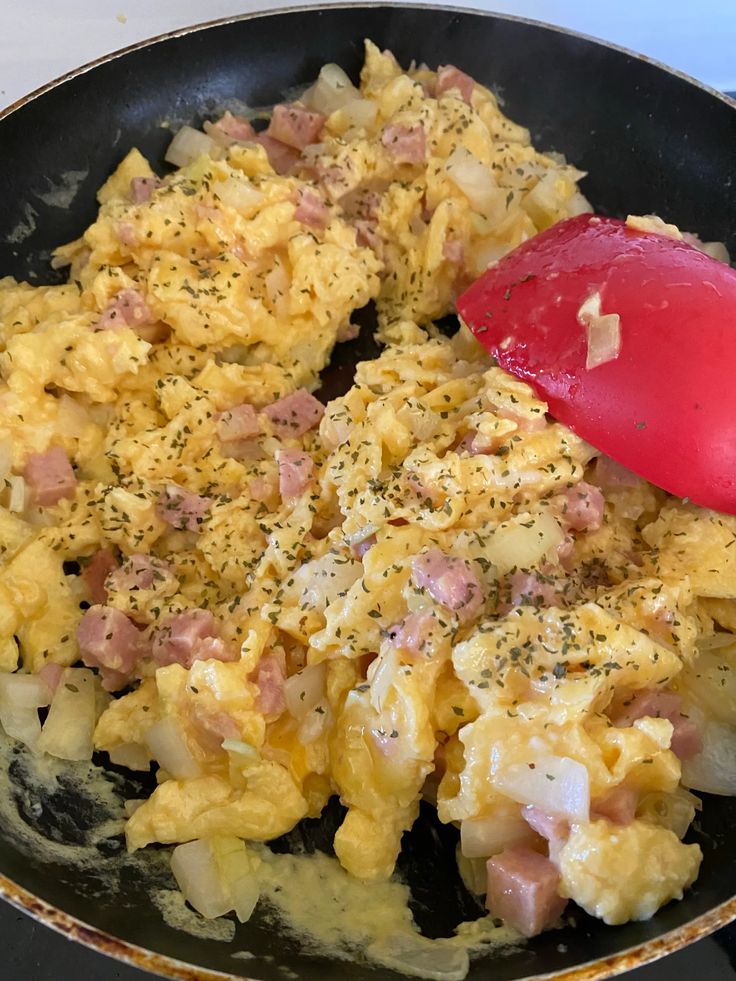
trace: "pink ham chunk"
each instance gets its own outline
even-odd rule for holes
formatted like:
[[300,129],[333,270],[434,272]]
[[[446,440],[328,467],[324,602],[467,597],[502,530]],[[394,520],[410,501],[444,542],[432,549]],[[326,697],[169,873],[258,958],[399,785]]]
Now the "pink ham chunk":
[[252,498],[256,501],[261,502],[267,502],[275,498],[278,491],[278,478],[273,474],[265,474],[257,476],[250,481],[248,488]]
[[261,433],[261,427],[258,421],[256,410],[252,405],[245,403],[221,413],[217,421],[216,431],[221,442],[233,442],[253,438]]
[[45,682],[49,692],[49,698],[52,699],[61,680],[65,669],[62,665],[54,662],[48,662],[39,670],[38,675],[41,680]]
[[125,560],[121,566],[113,570],[108,576],[105,582],[105,586],[108,591],[123,592],[134,592],[151,589],[158,583],[171,578],[172,572],[170,565],[158,559],[139,553],[134,553]]
[[270,136],[266,133],[261,133],[256,137],[255,142],[264,147],[270,164],[274,171],[281,176],[290,174],[300,159],[300,151]]
[[279,490],[283,501],[294,499],[301,495],[309,486],[313,478],[314,468],[314,463],[312,458],[308,453],[296,450],[285,449],[278,452],[279,484]]
[[411,126],[400,124],[390,124],[384,129],[381,140],[383,145],[395,163],[417,165],[423,163],[426,158],[426,136],[423,127],[419,124]]
[[568,839],[570,832],[570,825],[565,819],[545,812],[539,808],[530,805],[522,808],[522,816],[533,830],[548,841],[550,859],[556,861],[560,851]]
[[539,608],[561,605],[562,598],[553,583],[548,581],[541,573],[517,570],[508,577],[507,583],[509,590],[509,604],[503,606],[503,613],[522,605],[532,605]]
[[453,90],[457,90],[462,98],[467,104],[471,104],[472,96],[475,83],[472,77],[463,72],[453,65],[447,65],[438,67],[436,87],[436,94],[438,98],[442,95]]
[[301,436],[318,424],[324,414],[325,406],[305,389],[299,390],[271,404],[264,409],[264,414],[268,419],[275,434],[281,438]]
[[412,571],[412,579],[415,586],[420,589],[425,589],[436,602],[452,610],[462,622],[470,620],[479,613],[485,600],[483,588],[476,574],[467,562],[461,558],[447,555],[439,549],[434,548],[414,559]]
[[688,760],[702,751],[702,739],[698,728],[692,721],[681,714],[681,699],[677,693],[665,689],[659,690],[649,689],[637,692],[615,709],[611,716],[612,723],[619,728],[631,726],[637,720],[645,717],[664,718],[672,723],[673,732],[670,748],[681,760]]
[[604,488],[616,489],[639,486],[642,482],[642,478],[602,453],[595,461],[595,478],[598,484]]
[[153,177],[135,177],[131,179],[130,190],[130,194],[131,200],[135,203],[145,203],[149,201],[153,191],[163,186],[163,182],[159,178]]
[[453,264],[461,265],[464,260],[464,245],[462,241],[457,239],[446,239],[443,245],[443,257]]
[[156,507],[156,512],[161,519],[176,529],[196,532],[200,530],[201,526],[213,503],[212,499],[186,490],[174,485],[168,485],[162,494]]
[[177,663],[189,669],[195,661],[213,659],[223,661],[231,661],[237,659],[237,655],[218,637],[217,621],[211,612],[203,609],[192,609],[165,617],[151,632],[151,649],[154,660],[160,666]]
[[102,313],[97,325],[97,329],[109,329],[117,327],[130,327],[134,329],[150,326],[155,320],[149,307],[141,293],[134,289],[123,289],[115,296]]
[[77,635],[82,661],[89,667],[98,669],[102,679],[103,688],[110,691],[119,690],[129,682],[134,668],[143,653],[142,635],[130,619],[118,609],[103,605],[94,605],[83,614],[78,627]]
[[108,576],[119,566],[110,548],[106,548],[97,551],[83,568],[81,572],[81,578],[87,587],[90,597],[95,604],[104,604],[107,600],[107,590],[104,585]]
[[53,447],[43,453],[34,453],[28,457],[24,470],[24,478],[31,491],[34,502],[40,506],[49,506],[57,504],[59,500],[74,497],[77,485],[77,481],[71,464],[64,450],[59,447]]
[[499,917],[526,937],[532,937],[555,925],[565,908],[567,901],[558,894],[560,875],[550,859],[526,847],[519,846],[502,852],[487,860],[487,885],[486,906],[494,917]]
[[564,491],[563,511],[562,518],[568,527],[577,531],[593,531],[601,527],[605,503],[601,489],[583,481]]
[[241,733],[234,719],[225,712],[208,710],[206,706],[196,701],[192,701],[187,706],[190,718],[198,730],[198,740],[209,752],[215,752],[221,748],[224,740],[241,740]]
[[428,647],[436,621],[430,612],[426,610],[410,613],[406,616],[403,621],[389,631],[389,639],[392,646],[413,655],[421,656],[430,653]]
[[233,114],[227,110],[222,117],[214,123],[211,123],[205,127],[206,133],[219,142],[228,143],[233,141],[238,142],[254,142],[256,134],[249,120],[244,117]]
[[378,542],[375,534],[374,534],[361,541],[352,546],[351,551],[355,558],[361,560],[370,549]]
[[304,188],[299,190],[297,198],[297,205],[294,216],[297,221],[312,228],[323,229],[329,221],[329,210],[323,199],[309,189]]
[[137,231],[134,225],[129,222],[119,222],[115,227],[117,237],[120,243],[130,249],[135,248],[140,244]]
[[286,710],[286,703],[284,693],[284,684],[286,673],[284,651],[262,656],[253,675],[253,679],[259,690],[257,701],[258,710],[265,715],[278,716]]
[[296,104],[279,104],[274,107],[271,119],[265,134],[276,140],[300,151],[317,140],[326,120],[325,116],[319,113],[310,111]]
[[356,219],[353,223],[356,233],[356,241],[361,246],[377,250],[382,246],[383,241],[378,231],[376,219],[366,218],[364,219]]
[[630,824],[634,819],[639,801],[639,792],[632,787],[618,786],[603,797],[594,799],[591,803],[591,819],[604,818],[615,824],[624,826]]

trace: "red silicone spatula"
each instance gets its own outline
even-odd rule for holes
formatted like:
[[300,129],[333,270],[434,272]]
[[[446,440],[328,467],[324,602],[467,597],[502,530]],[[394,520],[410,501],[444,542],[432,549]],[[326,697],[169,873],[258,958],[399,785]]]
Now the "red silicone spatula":
[[618,220],[586,214],[560,222],[521,245],[484,274],[457,301],[458,313],[503,369],[527,381],[548,404],[550,413],[604,453],[667,491],[713,509],[736,514],[736,270],[669,236],[638,231]]

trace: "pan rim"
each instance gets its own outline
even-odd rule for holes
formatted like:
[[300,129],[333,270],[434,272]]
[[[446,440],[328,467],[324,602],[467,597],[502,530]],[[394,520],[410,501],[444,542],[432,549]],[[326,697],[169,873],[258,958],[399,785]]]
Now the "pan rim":
[[[532,18],[451,4],[441,3],[338,0],[286,6],[223,17],[171,30],[109,52],[65,73],[37,88],[0,110],[0,124],[16,112],[58,87],[103,65],[165,41],[240,22],[287,14],[357,9],[421,9],[476,16],[535,27],[593,44],[645,63],[698,89],[735,111],[736,100],[682,71],[632,49],[580,32]],[[64,936],[88,948],[142,970],[179,981],[257,981],[243,976],[196,966],[123,940],[97,928],[47,902],[0,872],[0,898]],[[644,941],[608,957],[599,958],[565,970],[529,975],[518,981],[599,981],[650,963],[706,937],[736,919],[736,899],[735,895],[715,907],[656,938]]]

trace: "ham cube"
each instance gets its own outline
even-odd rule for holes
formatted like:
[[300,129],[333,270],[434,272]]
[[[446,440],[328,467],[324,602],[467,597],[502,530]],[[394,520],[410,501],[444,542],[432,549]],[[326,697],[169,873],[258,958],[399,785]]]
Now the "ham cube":
[[160,497],[155,511],[161,519],[176,529],[196,532],[200,530],[201,526],[213,503],[211,498],[205,497],[181,488],[175,485],[168,485]]
[[623,826],[631,824],[635,816],[639,800],[639,792],[633,788],[619,785],[603,797],[594,799],[591,803],[591,819],[604,818],[615,824]]
[[262,656],[254,673],[253,679],[259,690],[257,701],[258,710],[265,715],[275,717],[283,713],[287,707],[284,692],[284,683],[286,675],[284,654],[282,649],[281,654],[273,653]]
[[444,94],[453,91],[457,91],[464,102],[470,105],[475,83],[473,78],[452,65],[438,67],[436,86],[436,94],[438,98]]
[[702,738],[697,726],[680,712],[681,700],[679,694],[666,689],[647,689],[635,693],[614,709],[611,715],[612,724],[620,728],[631,726],[638,719],[646,717],[664,718],[671,722],[673,730],[670,748],[681,760],[687,760],[698,754],[702,749]]
[[237,655],[218,637],[217,621],[210,611],[197,608],[165,617],[151,632],[151,652],[156,663],[161,666],[177,663],[189,669],[195,661],[212,659],[224,661],[231,661],[237,659]]
[[389,124],[384,130],[382,136],[382,144],[395,163],[417,165],[423,163],[426,158],[426,138],[424,128],[420,125],[408,126],[400,124]]
[[447,555],[439,549],[434,548],[414,559],[412,571],[412,581],[417,588],[426,590],[435,601],[453,611],[462,622],[470,620],[480,612],[485,600],[484,591],[480,581],[468,562],[461,558]]
[[31,491],[35,503],[42,507],[54,505],[61,499],[74,497],[77,485],[77,481],[71,464],[64,450],[59,447],[53,447],[43,453],[34,453],[28,457],[24,471],[24,478]]
[[125,560],[120,567],[113,570],[106,579],[105,586],[108,591],[123,592],[133,592],[152,589],[156,584],[173,581],[171,566],[167,563],[141,553],[134,553]]
[[569,528],[578,531],[593,531],[601,527],[605,503],[601,489],[583,481],[564,491],[562,519]]
[[280,451],[277,456],[279,472],[279,489],[283,501],[291,500],[301,495],[309,486],[313,478],[314,464],[312,457],[307,453],[302,451],[285,449]]
[[299,390],[269,405],[263,410],[264,414],[268,419],[276,436],[283,438],[301,436],[318,424],[325,410],[325,406],[305,389]]
[[428,646],[432,638],[433,628],[436,624],[436,620],[430,612],[425,610],[408,614],[401,623],[390,630],[389,635],[390,643],[396,648],[415,656],[430,655],[431,651]]
[[112,552],[108,547],[97,551],[82,569],[81,578],[87,587],[90,597],[95,604],[104,604],[107,600],[107,591],[105,584],[108,576],[119,566]]
[[149,201],[153,191],[163,186],[163,181],[155,177],[135,177],[131,179],[130,190],[130,196],[132,201],[138,204],[145,203]]
[[503,606],[503,613],[522,605],[532,605],[538,608],[564,605],[564,601],[553,584],[538,572],[529,572],[518,569],[508,577],[507,582],[509,590],[509,604]]
[[104,689],[111,691],[119,690],[129,682],[134,668],[144,651],[141,633],[127,616],[115,608],[103,605],[95,605],[85,612],[78,625],[77,636],[82,660],[89,668],[98,668]]
[[595,461],[595,478],[600,487],[615,489],[631,487],[636,487],[642,484],[642,478],[602,453]]
[[487,885],[486,906],[492,915],[500,918],[527,938],[532,937],[554,926],[563,912],[567,902],[558,892],[560,875],[550,859],[526,847],[519,846],[502,852],[487,861]]
[[265,134],[276,140],[300,151],[317,140],[326,120],[325,116],[319,113],[310,111],[300,106],[293,104],[279,104],[274,107],[271,119]]
[[570,827],[568,821],[559,816],[547,813],[532,805],[522,808],[522,816],[532,829],[547,840],[552,845],[559,846],[567,840],[570,832]]
[[223,411],[218,418],[216,430],[220,441],[224,443],[238,441],[253,438],[261,433],[261,429],[254,406],[244,403],[229,410]]
[[464,245],[462,241],[458,239],[446,239],[443,244],[443,257],[453,264],[460,265],[464,262]]
[[298,191],[297,207],[294,216],[296,220],[305,225],[319,230],[324,228],[329,220],[329,210],[322,198],[309,189],[303,188]]
[[253,142],[257,135],[249,120],[244,117],[233,114],[227,110],[221,118],[205,127],[206,133],[218,142],[226,143],[237,142]]
[[114,298],[103,311],[97,324],[97,329],[109,329],[126,326],[135,329],[149,326],[154,323],[155,319],[143,296],[137,289],[122,289]]
[[266,133],[261,133],[256,137],[255,142],[263,146],[266,151],[270,165],[277,174],[282,175],[290,174],[300,159],[301,155],[299,151],[288,145],[270,136]]

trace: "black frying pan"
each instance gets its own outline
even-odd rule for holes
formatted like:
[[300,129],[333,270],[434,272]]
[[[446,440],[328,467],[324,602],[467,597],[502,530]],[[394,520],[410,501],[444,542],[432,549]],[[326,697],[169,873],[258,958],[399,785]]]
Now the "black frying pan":
[[[560,151],[589,174],[582,187],[598,211],[614,215],[655,212],[706,239],[723,240],[736,251],[736,112],[731,102],[683,77],[628,52],[530,22],[451,9],[357,5],[259,15],[183,33],[130,50],[77,73],[0,115],[0,272],[37,282],[60,281],[47,264],[53,246],[78,236],[96,213],[94,193],[132,144],[160,166],[171,133],[158,125],[164,119],[199,122],[232,97],[256,106],[275,102],[292,86],[312,80],[323,63],[334,60],[355,75],[360,65],[364,36],[395,52],[401,62],[455,63],[500,94],[508,115],[530,127],[536,146]],[[0,889],[8,898],[83,941],[171,977],[208,979],[236,974],[277,981],[288,967],[303,981],[399,979],[390,972],[301,953],[298,944],[257,916],[239,929],[232,945],[197,939],[165,926],[132,868],[123,868],[118,890],[101,896],[96,876],[42,863],[18,849],[0,828]],[[703,811],[689,835],[705,852],[700,878],[682,902],[670,904],[648,922],[612,928],[579,913],[576,926],[546,934],[496,961],[476,961],[469,977],[507,981],[554,972],[556,977],[592,981],[640,963],[707,933],[736,916],[736,800],[705,797]],[[417,921],[428,936],[448,935],[458,921],[482,912],[460,885],[454,863],[456,831],[437,825],[428,808],[407,837],[399,868],[411,884]],[[92,802],[61,787],[38,810],[25,789],[21,762],[13,767],[14,799],[24,820],[51,839],[82,841],[96,817]],[[274,847],[328,848],[340,811],[335,803],[321,823],[308,821]],[[333,395],[347,387],[355,360],[375,353],[367,329],[326,374],[324,390]],[[67,171],[87,172],[68,209],[45,204],[49,188]],[[99,847],[101,869],[121,850],[121,840],[111,839]],[[32,217],[36,229],[21,241],[13,233]],[[247,962],[232,959],[233,951],[246,948],[257,955]],[[144,790],[131,779],[124,787],[127,796],[138,797]]]

